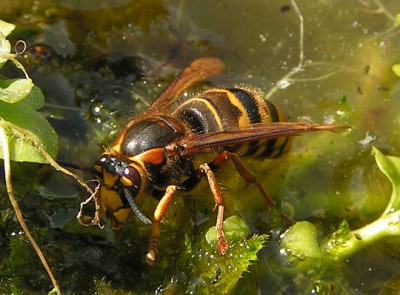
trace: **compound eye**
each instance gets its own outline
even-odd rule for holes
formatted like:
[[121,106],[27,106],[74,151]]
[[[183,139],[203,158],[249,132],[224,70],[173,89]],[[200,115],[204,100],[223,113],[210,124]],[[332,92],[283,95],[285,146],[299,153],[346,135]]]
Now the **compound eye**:
[[121,179],[121,183],[126,187],[130,187],[134,186],[136,188],[140,187],[140,175],[138,171],[134,168],[130,166],[127,166],[124,170]]

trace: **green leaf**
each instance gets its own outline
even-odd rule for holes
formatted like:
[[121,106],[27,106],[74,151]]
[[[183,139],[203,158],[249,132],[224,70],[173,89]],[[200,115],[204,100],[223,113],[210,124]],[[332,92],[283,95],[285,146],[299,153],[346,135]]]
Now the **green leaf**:
[[392,70],[396,76],[400,77],[400,63],[396,63],[398,64],[394,64],[392,67]]
[[[174,289],[174,294],[229,294],[242,276],[244,272],[248,271],[249,266],[258,259],[257,256],[259,252],[264,246],[267,239],[267,235],[253,236],[247,239],[249,231],[245,222],[239,216],[233,216],[225,220],[224,225],[225,233],[228,237],[232,231],[240,234],[231,236],[238,241],[234,242],[230,241],[229,247],[226,254],[222,256],[218,253],[218,249],[217,245],[210,245],[208,241],[204,238],[193,244],[191,239],[185,235],[185,251],[181,251],[177,262],[178,268],[171,274],[174,279],[172,281],[168,276],[164,282],[165,292],[167,294],[169,289]],[[210,227],[209,232],[215,232],[215,227]]]
[[15,29],[15,25],[8,23],[4,21],[0,20],[0,34],[6,37],[7,36]]
[[251,237],[247,240],[232,244],[226,255],[222,256],[217,253],[214,246],[198,247],[190,250],[191,254],[189,257],[185,255],[182,263],[187,267],[186,273],[190,274],[191,279],[189,285],[187,281],[180,282],[185,285],[183,293],[186,294],[194,293],[192,294],[229,294],[243,275],[244,272],[248,271],[249,266],[256,260],[258,252],[262,249],[267,238],[265,235]]
[[13,79],[11,80],[0,80],[0,100],[9,103],[15,103],[20,101],[25,98],[30,94],[32,89],[34,85],[31,79]]
[[5,62],[9,59],[11,52],[11,45],[9,41],[4,37],[8,36],[15,28],[15,25],[0,20],[0,68],[3,66]]
[[373,147],[373,151],[376,162],[379,168],[386,176],[392,184],[392,192],[391,197],[385,210],[379,218],[372,222],[360,228],[351,231],[347,221],[343,221],[337,231],[332,234],[330,238],[325,241],[322,247],[331,261],[336,261],[347,257],[373,243],[379,240],[394,236],[400,236],[400,223],[399,225],[400,216],[400,157],[386,156],[380,152],[377,148]]
[[317,239],[317,228],[312,223],[305,221],[300,221],[288,229],[284,234],[281,245],[282,245],[282,253],[286,254],[286,258],[285,265],[290,266],[286,270],[290,272],[306,271],[319,267],[323,258],[323,255]]
[[43,107],[44,105],[44,100],[45,102],[44,96],[41,89],[38,87],[34,85],[33,85],[32,89],[26,98],[21,101],[20,102],[30,107],[35,110],[37,110]]
[[[216,260],[215,268],[205,265],[202,266],[199,277],[209,279],[206,290],[202,290],[199,294],[229,294],[243,275],[243,273],[247,271],[252,262],[257,260],[257,253],[262,249],[267,238],[266,234],[259,236],[254,236],[247,240],[238,243],[232,246],[226,256],[218,256]],[[220,270],[221,275],[218,278],[218,270]]]
[[[250,233],[246,223],[245,223],[243,219],[238,216],[231,216],[225,220],[223,226],[224,231],[226,239],[229,243],[234,242],[240,241],[242,239],[247,238]],[[217,245],[216,228],[217,227],[213,226],[208,230],[206,234],[206,238],[207,242],[211,245]]]
[[[43,146],[48,153],[52,156],[55,157],[58,148],[57,141],[57,135],[53,128],[43,116],[27,104],[23,103],[10,104],[2,102],[0,102],[0,118],[25,130],[29,133],[30,136],[34,136],[37,143]],[[47,163],[47,161],[38,150],[29,140],[25,140],[26,134],[21,134],[21,132],[8,128],[6,128],[8,139],[11,160],[22,162],[25,161],[30,162]]]
[[[0,68],[7,60],[11,60],[17,67],[23,71],[26,77],[25,79],[20,79],[0,80],[0,119],[1,127],[5,129],[7,137],[11,159],[15,161],[24,161],[46,163],[47,161],[39,151],[37,146],[43,147],[53,158],[57,152],[57,135],[54,130],[44,117],[39,113],[35,111],[43,106],[44,102],[44,97],[42,91],[34,85],[23,66],[11,53],[11,44],[5,37],[11,33],[15,26],[0,20]],[[2,158],[2,148],[0,145],[1,156]]]
[[396,20],[397,24],[400,24],[400,13],[398,14],[396,14]]
[[300,221],[288,229],[284,235],[282,242],[282,245],[286,252],[290,252],[291,255],[297,256],[303,258],[311,257],[314,258],[322,258],[322,253],[319,246],[317,239],[317,229],[312,223],[305,221]]
[[9,41],[5,39],[5,37],[1,32],[0,35],[0,69],[4,64],[8,60],[11,53],[11,45]]
[[390,214],[389,213],[400,209],[400,157],[386,156],[380,152],[377,148],[373,147],[373,152],[375,156],[375,159],[379,168],[387,177],[390,181],[393,187],[392,194],[386,209],[382,215]]

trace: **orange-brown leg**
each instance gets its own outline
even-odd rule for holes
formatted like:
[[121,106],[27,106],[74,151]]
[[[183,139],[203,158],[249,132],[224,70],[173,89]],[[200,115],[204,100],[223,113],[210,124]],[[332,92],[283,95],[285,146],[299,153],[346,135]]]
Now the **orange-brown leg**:
[[[268,206],[271,208],[275,207],[276,203],[273,200],[269,195],[263,186],[257,179],[255,175],[247,168],[241,160],[238,154],[229,152],[228,151],[224,151],[216,157],[211,163],[217,167],[221,166],[228,160],[232,160],[236,169],[240,175],[246,182],[246,184],[254,184],[257,188],[266,201]],[[293,219],[286,215],[287,214],[282,213],[282,218],[290,223],[294,223]]]
[[266,191],[262,184],[258,181],[256,177],[244,164],[240,159],[239,155],[226,151],[224,151],[216,157],[212,162],[215,166],[219,167],[223,165],[227,160],[232,160],[236,169],[242,178],[246,181],[246,185],[251,184],[255,184],[258,189],[266,201],[269,207],[273,208],[276,204]]
[[206,175],[211,191],[212,192],[217,209],[217,216],[216,227],[218,246],[219,253],[224,256],[229,246],[226,240],[223,230],[223,225],[224,217],[223,219],[224,211],[224,198],[222,194],[221,190],[217,182],[214,174],[212,170],[207,163],[204,163],[199,166],[199,170]]
[[[229,245],[226,239],[223,231],[224,211],[224,198],[221,191],[214,174],[213,170],[220,167],[228,160],[232,160],[237,171],[246,182],[247,184],[252,183],[256,186],[266,201],[269,207],[273,208],[276,204],[268,194],[263,186],[257,179],[253,173],[244,165],[237,154],[225,151],[220,154],[211,162],[209,164],[205,163],[201,164],[192,178],[178,186],[176,185],[172,185],[168,186],[164,194],[160,200],[154,213],[154,218],[153,227],[146,260],[148,264],[153,265],[155,261],[160,233],[160,223],[165,214],[169,204],[174,194],[177,190],[188,191],[199,181],[202,175],[206,175],[217,209],[217,216],[216,227],[219,253],[223,256],[226,252]],[[293,223],[294,221],[282,212],[282,217],[287,221]]]
[[155,260],[158,246],[158,242],[160,234],[160,223],[165,214],[169,204],[173,196],[177,189],[177,185],[171,185],[166,188],[165,193],[159,202],[154,212],[154,220],[153,225],[148,251],[146,257],[146,262],[150,265],[154,265]]

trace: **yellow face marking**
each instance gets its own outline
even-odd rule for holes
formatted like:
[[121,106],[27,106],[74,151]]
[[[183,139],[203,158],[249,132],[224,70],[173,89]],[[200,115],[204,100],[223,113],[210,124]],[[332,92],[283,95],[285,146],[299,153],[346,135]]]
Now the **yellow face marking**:
[[114,186],[119,177],[118,175],[114,175],[107,172],[108,171],[103,170],[103,183],[106,187],[110,188]]
[[101,186],[100,191],[101,204],[102,206],[103,212],[109,211],[113,212],[117,210],[119,208],[123,206],[123,204],[121,200],[121,198],[117,191],[108,188],[104,186]]
[[125,187],[131,187],[133,184],[133,182],[127,178],[123,176],[120,179],[120,181],[123,185]]
[[100,190],[100,194],[102,211],[105,212],[109,219],[113,229],[119,229],[121,224],[125,223],[129,216],[132,211],[132,208],[121,208],[123,205],[119,194],[115,190],[109,189],[104,186],[102,186]]
[[132,211],[132,209],[130,208],[122,208],[115,212],[114,212],[113,216],[119,225],[125,223],[129,217],[129,216]]
[[94,169],[98,172],[101,173],[101,172],[103,168],[102,166],[98,165],[94,165],[93,168]]

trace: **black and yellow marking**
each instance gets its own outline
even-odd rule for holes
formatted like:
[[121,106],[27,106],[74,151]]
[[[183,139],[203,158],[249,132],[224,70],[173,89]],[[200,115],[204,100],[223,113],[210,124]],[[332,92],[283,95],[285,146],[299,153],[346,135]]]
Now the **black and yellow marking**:
[[[239,87],[224,89],[211,89],[199,94],[192,98],[188,99],[178,106],[173,114],[173,116],[184,122],[193,133],[199,134],[220,131],[225,131],[234,128],[240,128],[247,127],[252,124],[276,122],[285,121],[279,110],[269,101],[264,99],[261,93],[252,89],[238,86]],[[245,144],[237,145],[229,147],[229,152],[236,152],[243,156],[269,158],[274,158],[280,156],[287,148],[289,141],[287,138],[276,138],[266,140],[252,141]]]
[[[132,212],[146,225],[154,223],[146,259],[150,264],[154,264],[160,232],[160,223],[175,193],[190,191],[203,178],[207,178],[217,210],[217,218],[216,227],[219,253],[224,254],[228,247],[222,228],[224,216],[224,198],[214,173],[230,159],[240,176],[248,183],[254,184],[265,199],[269,207],[276,205],[262,185],[240,160],[240,156],[271,158],[277,157],[289,149],[292,135],[320,130],[334,130],[341,127],[317,124],[293,122],[279,123],[285,121],[279,110],[258,91],[242,86],[210,89],[190,97],[177,100],[184,90],[198,82],[217,74],[225,69],[223,62],[217,58],[205,57],[194,61],[178,75],[150,107],[149,111],[131,120],[120,133],[112,144],[101,156],[92,169],[93,175],[100,183],[100,188],[98,202],[102,210],[98,215],[105,213],[114,229],[120,227]],[[136,202],[142,200],[148,194],[159,200],[152,221],[143,214]],[[285,219],[291,222],[290,218],[282,214]],[[179,101],[179,106],[172,105]],[[212,157],[208,162],[206,156]]]

